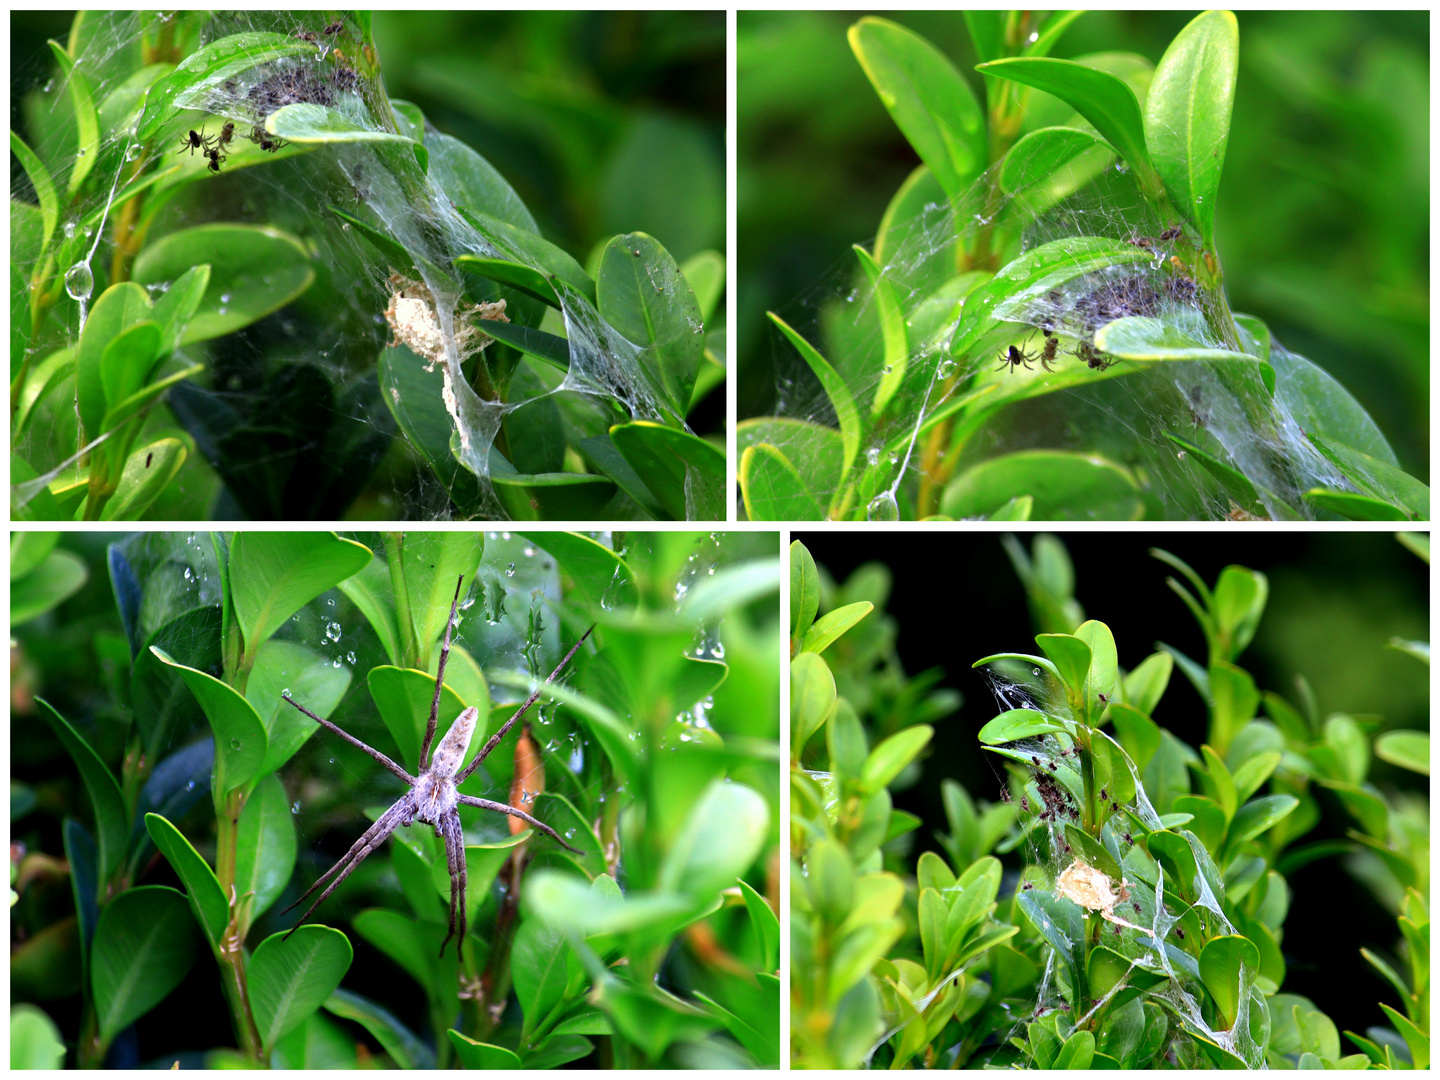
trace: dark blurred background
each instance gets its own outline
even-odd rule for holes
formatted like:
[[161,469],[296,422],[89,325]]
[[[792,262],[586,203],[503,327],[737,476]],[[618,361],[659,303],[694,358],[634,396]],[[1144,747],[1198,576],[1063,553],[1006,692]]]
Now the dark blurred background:
[[[1216,225],[1232,308],[1264,318],[1279,341],[1336,376],[1374,417],[1408,471],[1429,480],[1429,12],[1247,11],[1238,13],[1241,65]],[[848,245],[871,242],[890,197],[919,161],[880,102],[849,48],[845,30],[868,12],[741,12],[738,18],[738,325],[736,336],[739,417],[767,414],[774,406],[776,357],[790,349],[764,317],[766,309],[786,313],[847,285],[855,264]],[[1154,63],[1195,12],[1089,11],[1066,31],[1053,55],[1065,59],[1097,51],[1134,51]],[[976,56],[959,12],[881,12],[931,41],[965,73],[984,102]]]
[[[1076,596],[1088,617],[1105,622],[1115,635],[1121,667],[1132,670],[1163,641],[1204,664],[1205,637],[1182,602],[1165,583],[1176,572],[1148,554],[1156,546],[1186,561],[1212,588],[1222,568],[1235,563],[1267,574],[1271,594],[1256,637],[1239,661],[1261,687],[1297,702],[1294,678],[1303,674],[1313,689],[1321,713],[1378,714],[1389,728],[1429,729],[1429,672],[1421,663],[1386,646],[1391,637],[1429,640],[1429,567],[1386,532],[1201,533],[1085,532],[1060,535],[1075,566]],[[1026,596],[996,533],[831,533],[793,534],[809,548],[823,574],[840,584],[866,562],[886,565],[893,582],[884,612],[897,624],[896,649],[907,675],[943,668],[940,686],[961,691],[961,709],[938,724],[915,786],[895,793],[895,806],[918,815],[925,824],[914,833],[912,859],[925,850],[944,851],[931,835],[946,828],[940,781],[955,778],[978,800],[998,801],[1005,770],[981,751],[975,735],[1000,711],[973,661],[992,653],[1037,651]],[[1282,990],[1307,995],[1343,1029],[1388,1023],[1374,1002],[1394,1003],[1394,992],[1359,955],[1360,947],[1391,949],[1398,935],[1393,919],[1367,889],[1329,858],[1306,865],[1289,878],[1294,892],[1283,945],[1289,972]],[[1204,741],[1206,713],[1199,695],[1177,669],[1156,712],[1155,721],[1194,748]],[[1376,760],[1369,779],[1382,788],[1429,792],[1427,779]],[[1307,839],[1344,834],[1351,823],[1334,798],[1321,792],[1322,822]],[[1033,533],[1019,537],[1027,553],[1033,546]]]

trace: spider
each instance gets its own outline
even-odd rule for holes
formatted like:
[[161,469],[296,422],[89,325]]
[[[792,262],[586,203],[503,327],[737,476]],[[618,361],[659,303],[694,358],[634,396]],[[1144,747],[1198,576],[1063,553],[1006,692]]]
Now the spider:
[[204,152],[208,152],[210,145],[214,138],[213,136],[208,137],[203,134],[203,126],[198,134],[194,129],[190,129],[187,135],[182,137],[182,149],[177,153],[184,153],[188,150],[192,155],[195,149],[200,149]]
[[1181,225],[1177,224],[1173,224],[1158,236],[1160,241],[1170,241],[1179,238],[1182,234],[1183,230]]
[[[457,959],[462,959],[466,922],[465,906],[466,868],[464,839],[457,803],[518,817],[571,851],[581,855],[549,827],[526,812],[506,804],[459,793],[458,789],[493,751],[520,717],[536,702],[544,686],[539,686],[488,740],[468,766],[461,768],[480,714],[475,707],[465,708],[436,747],[433,760],[429,753],[435,734],[446,665],[463,575],[457,584],[438,664],[436,689],[420,754],[420,776],[412,776],[385,755],[298,704],[285,691],[281,696],[300,712],[363,751],[411,787],[396,801],[346,853],[285,911],[295,908],[331,877],[335,877],[289,933],[303,923],[386,837],[399,827],[418,821],[431,826],[445,845],[451,884],[450,930],[440,949],[441,957],[451,937],[455,937],[458,913]],[[546,681],[554,681],[593,630],[593,626],[578,639]]]
[[1102,371],[1118,362],[1095,350],[1091,344],[1082,342],[1071,354],[1085,361],[1091,369]]
[[1031,367],[1031,361],[1035,358],[1012,344],[1002,357],[999,365],[995,370],[1000,370],[1008,366],[1012,372],[1023,364],[1027,369]]
[[1043,368],[1049,372],[1054,372],[1054,368],[1049,365],[1055,360],[1059,341],[1058,337],[1054,336],[1048,329],[1043,331],[1045,338],[1044,348],[1038,358]]
[[220,164],[226,159],[226,155],[222,155],[218,149],[211,148],[206,150],[204,153],[208,160],[207,170],[217,173],[220,173]]
[[250,141],[259,145],[263,151],[275,152],[285,142],[281,140],[270,136],[262,126],[254,125],[250,134],[246,136]]

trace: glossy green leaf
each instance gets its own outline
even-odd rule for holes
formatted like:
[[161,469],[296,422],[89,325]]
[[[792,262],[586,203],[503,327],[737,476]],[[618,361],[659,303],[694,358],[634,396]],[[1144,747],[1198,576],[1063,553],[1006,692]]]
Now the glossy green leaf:
[[311,924],[299,926],[289,933],[275,933],[261,942],[252,956],[247,971],[250,1004],[264,1051],[268,1052],[282,1036],[302,1023],[325,1003],[337,989],[350,965],[353,955],[350,943],[343,933],[333,928]]
[[529,1043],[539,1027],[563,1001],[568,980],[567,962],[570,952],[565,929],[534,919],[526,919],[521,925],[516,935],[511,956],[511,969],[516,992],[523,1014],[522,1042]]
[[502,341],[531,356],[544,361],[559,371],[568,373],[570,362],[570,344],[565,338],[526,326],[516,322],[504,322],[478,318],[472,321],[475,326],[497,340]]
[[175,438],[165,438],[133,451],[127,459],[115,492],[105,504],[101,514],[102,520],[134,520],[139,518],[164,491],[184,463],[187,453],[185,445]]
[[518,228],[539,234],[538,226],[519,195],[492,164],[464,142],[443,133],[432,126],[423,130],[424,144],[429,153],[428,176],[452,202],[473,211],[478,210]]
[[354,1070],[357,1066],[356,1043],[351,1033],[342,1029],[339,1025],[317,1012],[309,1017],[306,1022],[278,1041],[271,1059],[271,1067],[277,1069],[339,1069]]
[[1430,737],[1428,732],[1405,730],[1394,730],[1383,733],[1375,740],[1374,751],[1377,757],[1394,765],[1425,775],[1430,775]]
[[1034,498],[1033,520],[1137,520],[1144,515],[1144,504],[1134,479],[1126,468],[1096,454],[1043,450],[1021,451],[985,461],[965,471],[947,486],[940,506],[944,513],[954,518],[977,517],[993,511],[1018,495],[1030,495]]
[[1217,10],[1197,16],[1174,38],[1156,68],[1145,103],[1144,135],[1154,163],[1176,208],[1196,225],[1203,246],[1213,248],[1215,208],[1228,138],[1238,67],[1238,25],[1233,12]]
[[135,261],[132,277],[139,285],[155,285],[176,280],[198,263],[209,263],[211,271],[205,292],[179,343],[188,344],[223,336],[250,324],[291,302],[308,290],[316,274],[302,240],[274,227],[226,223],[217,223],[179,230],[147,245]]
[[1115,75],[1071,61],[1033,57],[1000,59],[979,65],[976,69],[986,74],[1013,80],[1060,98],[1081,114],[1130,165],[1147,197],[1153,200],[1159,195],[1160,181],[1150,161],[1139,103],[1130,87]]
[[[418,769],[420,751],[434,694],[435,677],[424,672],[383,665],[371,669],[367,676],[369,692],[380,715],[401,753],[400,763],[407,768]],[[435,739],[442,738],[449,726],[469,704],[457,694],[447,680],[442,692]],[[489,721],[490,703],[488,699],[472,703],[482,711],[466,758],[472,758],[483,743]]]
[[374,1036],[401,1069],[435,1068],[434,1052],[417,1038],[403,1023],[386,1010],[362,996],[343,989],[337,989],[324,1003],[324,1008],[334,1015],[357,1022]]
[[605,544],[589,536],[577,533],[535,531],[523,535],[555,558],[564,572],[587,599],[595,605],[627,606],[635,600],[637,588],[634,571],[624,557]]
[[803,640],[814,621],[818,609],[820,588],[818,572],[813,556],[802,542],[794,540],[789,547],[791,638],[792,642]]
[[43,698],[35,698],[40,713],[72,758],[81,776],[94,813],[99,856],[100,888],[120,863],[125,853],[129,830],[125,804],[118,784],[109,770],[84,738]]
[[350,686],[352,676],[348,666],[335,667],[332,660],[295,642],[272,639],[262,646],[246,685],[246,699],[255,709],[267,731],[267,751],[261,774],[269,774],[281,769],[320,727],[282,700],[285,690],[299,703],[327,719]]
[[95,303],[81,333],[76,358],[76,386],[80,419],[85,432],[92,438],[100,433],[100,427],[106,408],[105,384],[103,374],[104,356],[111,343],[133,324],[152,318],[152,307],[148,295],[139,283],[132,281],[114,285],[104,291]]
[[[61,385],[65,384],[74,373],[76,348],[70,347],[52,353],[38,364],[33,366],[21,390],[12,422],[12,431],[16,439],[27,430],[38,404]],[[12,483],[18,481],[18,476]]]
[[1338,490],[1315,488],[1304,493],[1305,502],[1318,509],[1332,513],[1349,520],[1366,521],[1414,521],[1414,515],[1406,509],[1383,500]]
[[1274,393],[1275,379],[1273,368],[1260,357],[1216,347],[1190,331],[1184,324],[1171,320],[1147,316],[1130,316],[1109,322],[1094,334],[1094,344],[1096,349],[1123,360],[1139,362],[1165,362],[1203,360],[1234,362],[1248,361],[1256,364],[1268,391]]
[[742,452],[738,477],[747,521],[793,521],[820,520],[825,517],[825,509],[821,501],[808,487],[796,467],[781,450],[764,443],[745,447]]
[[99,1036],[104,1045],[166,998],[183,980],[200,953],[202,939],[182,893],[164,886],[144,886],[126,890],[109,901],[101,912],[91,952],[92,990]]
[[637,420],[610,428],[610,437],[625,459],[644,480],[666,511],[676,520],[720,520],[724,518],[725,454],[707,441],[687,432],[649,421]]
[[229,920],[229,906],[221,886],[213,871],[185,836],[170,822],[160,815],[151,813],[145,816],[146,829],[157,848],[167,859],[186,888],[186,897],[196,921],[208,939],[212,949],[218,949]]
[[1276,399],[1287,408],[1296,427],[1311,436],[1316,435],[1398,467],[1394,452],[1374,421],[1349,391],[1325,370],[1302,356],[1275,349],[1270,358],[1276,377]]
[[13,129],[10,134],[11,149],[19,161],[36,192],[42,221],[42,231],[40,244],[41,250],[53,234],[58,220],[59,204],[54,185],[48,172],[38,157]]
[[828,613],[815,622],[806,634],[801,646],[802,650],[818,653],[823,652],[826,648],[873,611],[873,605],[867,601],[844,606]]
[[1430,1063],[1430,1039],[1428,1033],[1382,1001],[1380,1006],[1402,1037],[1410,1051],[1413,1068],[1417,1070],[1428,1070]]
[[600,520],[615,494],[617,485],[608,477],[583,473],[503,474],[496,472],[490,476],[496,495],[509,517],[517,521],[576,520]]
[[178,99],[182,94],[204,82],[218,81],[287,56],[314,56],[315,46],[289,35],[265,32],[227,35],[204,46],[185,58],[171,73],[154,84],[148,92],[136,135],[141,140],[151,140],[164,125],[172,120],[181,107]]
[[1068,731],[1068,726],[1037,711],[1026,709],[1014,709],[1000,714],[985,724],[977,736],[978,740],[984,745],[1000,745],[1040,735]]
[[918,724],[895,733],[878,744],[867,757],[861,776],[861,789],[867,792],[877,792],[886,787],[914,760],[929,742],[935,731],[930,725]]
[[211,726],[215,742],[215,791],[221,794],[243,787],[258,776],[266,755],[268,741],[264,726],[255,710],[248,701],[231,687],[206,673],[179,664],[160,648],[152,646],[151,651],[159,660],[177,670],[194,695]]
[[1230,827],[1229,842],[1234,846],[1260,835],[1294,811],[1299,804],[1299,800],[1290,795],[1283,794],[1260,797],[1249,802],[1237,810]]
[[[1210,939],[1201,950],[1199,960],[1200,977],[1216,1006],[1223,1021],[1219,1026],[1221,1030],[1228,1031],[1234,1027],[1242,997],[1248,993],[1248,985],[1258,970],[1259,954],[1254,944],[1240,935],[1226,935]],[[1242,966],[1249,971],[1250,979],[1242,981]]]
[[1002,163],[999,179],[1000,185],[1006,192],[1020,192],[1032,186],[1050,181],[1056,172],[1082,154],[1100,144],[1100,140],[1092,132],[1070,127],[1046,127],[1027,133],[1012,146]]
[[711,322],[725,287],[726,262],[723,255],[713,250],[704,250],[690,257],[681,265],[681,269],[695,296],[703,319],[707,324]]
[[135,415],[176,384],[190,378],[204,370],[204,365],[195,364],[175,371],[168,375],[149,383],[126,398],[107,408],[101,423],[101,429],[108,431],[116,428]]
[[162,338],[160,325],[151,319],[133,323],[109,341],[102,353],[100,363],[100,377],[107,406],[112,407],[140,389],[159,354]]
[[851,47],[887,110],[912,146],[951,197],[961,194],[987,165],[985,115],[971,88],[947,58],[928,41],[901,25],[874,16],[861,19],[848,32]]
[[[401,538],[399,551],[414,639],[423,653],[428,653],[443,637],[456,596],[457,583],[463,582],[459,599],[462,603],[476,576],[484,553],[484,533],[466,531],[450,533],[410,533]],[[391,560],[398,554],[391,552]]]
[[665,920],[684,915],[693,910],[693,901],[686,896],[651,894],[627,897],[599,893],[572,874],[562,874],[539,870],[530,877],[523,902],[539,917],[553,924],[564,926],[588,936],[605,933],[621,933],[644,928],[653,928]]
[[[444,929],[437,923],[418,921],[399,912],[386,909],[368,909],[357,914],[353,920],[354,930],[399,966],[433,996],[438,978],[455,979],[453,952],[447,951],[449,965],[437,956],[437,942],[443,939]],[[395,845],[396,850],[409,850],[404,843]]]
[[1165,437],[1180,448],[1181,455],[1193,459],[1220,484],[1232,502],[1245,512],[1259,518],[1269,518],[1270,510],[1260,497],[1252,483],[1246,476],[1227,462],[1222,461],[1190,440],[1168,432]]
[[[572,289],[594,306],[597,302],[596,284],[567,252],[530,231],[520,228],[485,213],[470,212],[461,207],[461,215],[468,220],[495,250],[495,256],[460,256],[455,260],[457,266],[470,265],[477,271],[496,280],[506,280],[486,271],[483,266],[483,258],[495,258],[539,271],[542,282],[536,283],[530,278],[537,291],[532,294],[559,307],[565,286]],[[525,277],[506,282],[520,287]],[[491,263],[491,270],[506,270]]]
[[1086,684],[1092,661],[1092,652],[1089,644],[1076,635],[1054,634],[1042,634],[1036,636],[1036,643],[1053,663],[1065,686],[1077,694],[1082,693]]
[[[1070,900],[1054,896],[1038,887],[1018,893],[1018,905],[1032,924],[1046,940],[1069,970],[1071,988],[1079,988],[1084,986],[1084,917],[1082,909]],[[1080,991],[1076,989],[1071,993],[1078,998]]]
[[289,799],[277,775],[264,775],[250,795],[241,814],[235,848],[235,887],[239,895],[254,893],[251,917],[256,920],[277,900],[290,879],[295,863],[297,845],[294,822]]
[[462,1065],[468,1070],[519,1070],[523,1068],[520,1057],[512,1050],[498,1046],[479,1042],[466,1036],[452,1028],[446,1032]]
[[612,327],[641,349],[639,359],[677,418],[685,416],[704,349],[704,326],[695,297],[674,259],[658,241],[642,232],[613,237],[601,254],[596,281],[599,313]]
[[1168,685],[1174,666],[1174,659],[1167,653],[1157,651],[1149,656],[1124,678],[1124,691],[1126,701],[1141,713],[1147,716],[1154,712]]
[[1095,1057],[1095,1037],[1092,1032],[1081,1030],[1073,1033],[1066,1041],[1056,1057],[1053,1068],[1057,1070],[1082,1070],[1089,1069]]
[[335,585],[359,571],[371,559],[371,552],[364,546],[331,533],[278,532],[238,533],[232,544],[229,563],[232,600],[237,621],[244,640],[246,654],[252,661],[257,650],[291,615]]
[[1430,520],[1430,495],[1428,486],[1391,464],[1339,443],[1316,434],[1307,433],[1310,440],[1341,473],[1361,492],[1410,511],[1417,520]]
[[892,283],[876,260],[861,246],[855,244],[853,248],[870,282],[881,327],[884,348],[882,376],[876,389],[871,408],[872,417],[881,415],[900,387],[907,369],[909,349],[904,315]]
[[77,145],[66,192],[72,199],[93,168],[99,155],[99,121],[89,78],[84,71],[78,71],[69,52],[53,39],[49,44],[58,63],[62,78],[67,87],[76,126]]
[[842,472],[847,471],[857,455],[863,431],[861,421],[848,386],[826,359],[800,335],[772,312],[767,314],[796,348],[819,380],[838,418],[843,443]]

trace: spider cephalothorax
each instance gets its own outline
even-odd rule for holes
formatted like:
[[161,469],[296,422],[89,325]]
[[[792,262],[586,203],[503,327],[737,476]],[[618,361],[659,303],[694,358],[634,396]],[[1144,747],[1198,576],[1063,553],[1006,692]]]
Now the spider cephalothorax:
[[[336,864],[285,910],[290,911],[333,877],[329,884],[296,924],[301,925],[356,867],[397,828],[419,822],[430,825],[445,845],[451,887],[450,929],[440,951],[456,935],[458,918],[457,958],[462,957],[466,923],[465,901],[466,879],[465,845],[457,806],[463,804],[518,817],[578,855],[552,828],[516,807],[460,793],[458,789],[498,745],[513,725],[537,700],[544,686],[538,687],[491,737],[467,767],[461,768],[480,715],[474,706],[463,710],[431,754],[453,625],[463,577],[457,584],[438,665],[435,694],[420,755],[420,776],[412,776],[388,757],[298,704],[285,692],[282,697],[302,713],[359,748],[409,785],[410,790],[391,806]],[[554,669],[547,682],[555,679],[592,631],[587,630]]]

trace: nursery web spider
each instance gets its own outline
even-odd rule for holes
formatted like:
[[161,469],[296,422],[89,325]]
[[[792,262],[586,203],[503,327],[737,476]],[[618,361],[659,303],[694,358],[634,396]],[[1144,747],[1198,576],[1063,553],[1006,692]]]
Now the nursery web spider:
[[[478,709],[469,706],[460,714],[429,756],[435,734],[445,673],[463,574],[457,584],[439,660],[435,693],[420,754],[420,776],[412,776],[390,758],[297,703],[286,691],[281,697],[306,716],[360,749],[407,784],[411,788],[374,823],[341,859],[284,911],[295,908],[330,878],[334,878],[296,924],[297,929],[395,828],[418,821],[432,826],[445,846],[451,885],[450,930],[440,949],[440,955],[455,934],[458,919],[457,959],[463,958],[463,942],[466,931],[466,869],[464,836],[457,806],[461,804],[518,817],[578,855],[551,827],[518,808],[503,803],[459,793],[458,788],[493,751],[520,717],[535,703],[546,684],[539,686],[488,740],[468,766],[461,768],[479,717]],[[578,639],[545,682],[554,681],[593,630],[593,626]]]

